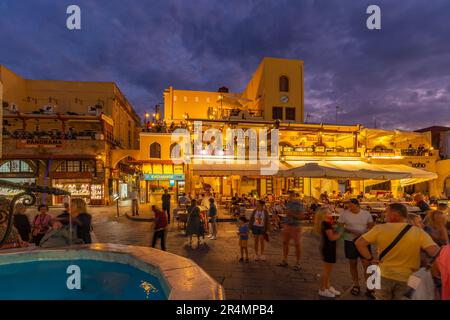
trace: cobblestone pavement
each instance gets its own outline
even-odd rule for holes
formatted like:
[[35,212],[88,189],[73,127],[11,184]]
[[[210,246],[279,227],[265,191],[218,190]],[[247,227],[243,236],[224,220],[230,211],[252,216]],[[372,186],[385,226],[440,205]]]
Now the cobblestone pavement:
[[[322,264],[319,252],[319,240],[311,231],[311,227],[307,226],[303,227],[302,242],[302,271],[296,271],[276,266],[281,260],[282,245],[279,232],[273,232],[270,236],[270,240],[266,245],[266,262],[250,260],[249,264],[238,263],[239,251],[237,243],[236,224],[228,222],[221,222],[218,227],[218,240],[207,240],[198,247],[194,238],[194,248],[189,247],[183,232],[178,230],[176,225],[172,225],[167,237],[167,250],[171,252],[191,259],[201,266],[204,270],[224,286],[227,299],[320,299],[317,295],[319,276]],[[117,218],[115,207],[93,207],[89,209],[93,217],[94,232],[99,242],[117,243],[142,246],[150,246],[151,236],[151,222],[134,221],[130,220],[123,215]],[[348,293],[351,282],[347,262],[343,256],[343,244],[338,242],[338,262],[333,271],[333,285],[344,293],[340,299],[365,299],[362,292],[361,297],[354,297]],[[253,257],[253,242],[250,238],[249,245],[249,255]],[[294,250],[292,246],[289,260],[294,263]]]

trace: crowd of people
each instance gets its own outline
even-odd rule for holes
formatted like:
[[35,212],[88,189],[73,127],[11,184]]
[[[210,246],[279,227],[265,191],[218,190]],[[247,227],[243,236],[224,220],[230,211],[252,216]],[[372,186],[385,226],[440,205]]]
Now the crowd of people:
[[[15,205],[13,219],[13,225],[7,238],[0,249],[5,249],[21,247],[26,247],[31,244],[45,248],[66,246],[72,244],[85,244],[92,243],[91,233],[92,229],[92,216],[87,211],[87,207],[85,201],[80,198],[72,198],[69,202],[65,202],[63,212],[55,217],[49,214],[49,207],[45,204],[40,204],[37,208],[37,213],[31,220],[27,214],[28,207],[21,203]],[[0,225],[0,239],[3,239],[8,229],[7,221],[5,219]],[[9,200],[5,198],[0,198],[0,207],[3,212],[7,212],[9,205]]]

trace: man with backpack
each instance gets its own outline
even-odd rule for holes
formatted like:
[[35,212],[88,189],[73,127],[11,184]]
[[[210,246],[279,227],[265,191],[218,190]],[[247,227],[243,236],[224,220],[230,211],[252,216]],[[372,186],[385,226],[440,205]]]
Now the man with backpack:
[[[387,223],[374,226],[371,230],[361,236],[356,242],[356,247],[363,258],[372,263],[378,263],[380,268],[381,275],[380,288],[376,288],[375,295],[376,299],[381,300],[397,300],[404,299],[409,290],[408,284],[408,280],[411,275],[420,268],[420,252],[422,248],[429,256],[435,256],[440,249],[426,232],[419,228],[408,224],[407,219],[408,211],[404,205],[398,203],[394,203],[389,205],[385,212],[385,215]],[[376,244],[378,255],[378,261],[375,260],[368,248],[368,244]]]

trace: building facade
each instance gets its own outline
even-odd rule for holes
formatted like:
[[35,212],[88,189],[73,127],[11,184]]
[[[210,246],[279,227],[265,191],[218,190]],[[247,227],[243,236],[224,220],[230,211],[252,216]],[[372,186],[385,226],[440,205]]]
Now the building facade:
[[[128,101],[115,84],[111,82],[78,82],[43,80],[26,80],[4,66],[0,66],[0,78],[3,119],[2,124],[2,151],[0,165],[0,178],[19,183],[33,183],[61,188],[70,191],[72,195],[85,198],[89,204],[108,204],[111,197],[133,183],[134,172],[126,162],[127,158],[120,162],[112,164],[112,150],[128,149],[137,149],[139,145],[140,119]],[[45,203],[54,204],[61,203],[62,199],[57,196],[50,199],[45,199]],[[1,190],[1,194],[14,194],[13,190]]]
[[[226,196],[243,193],[261,196],[268,194],[281,194],[291,189],[316,197],[325,190],[344,192],[350,190],[355,194],[362,192],[370,193],[391,192],[395,194],[421,192],[432,195],[442,195],[445,183],[446,170],[438,151],[432,146],[432,133],[371,129],[358,125],[304,124],[304,108],[303,61],[271,58],[264,58],[242,93],[230,93],[227,88],[221,88],[216,92],[181,90],[170,87],[164,93],[164,117],[168,127],[158,132],[151,128],[140,136],[140,151],[136,165],[148,167],[158,168],[154,175],[146,174],[141,175],[147,201],[154,188],[147,185],[166,187],[175,194],[183,191],[201,193],[208,189]],[[261,174],[262,161],[249,161],[249,138],[242,140],[245,151],[244,162],[231,146],[239,147],[237,140],[227,141],[226,129],[241,129],[244,133],[253,130],[257,136],[262,132],[278,129],[279,137],[276,150],[276,164],[281,171],[313,162],[347,170],[377,170],[381,172],[406,172],[411,178],[395,180],[369,179],[360,180],[344,179],[282,178],[277,173]],[[178,155],[184,161],[175,168],[172,150],[179,144],[179,138],[173,138],[170,132],[177,127],[188,131],[190,151],[182,150]],[[200,144],[197,143],[199,132],[194,129],[197,122],[202,124],[201,135],[203,139]],[[213,138],[208,133],[212,130],[222,132],[222,136]],[[273,144],[269,134],[267,148],[269,155]],[[167,179],[163,183],[158,179]]]

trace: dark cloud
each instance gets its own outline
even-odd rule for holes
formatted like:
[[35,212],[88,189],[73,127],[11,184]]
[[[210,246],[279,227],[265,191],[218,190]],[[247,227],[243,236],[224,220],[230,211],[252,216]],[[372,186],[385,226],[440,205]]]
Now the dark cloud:
[[367,7],[373,1],[305,0],[231,0],[227,1],[205,0],[136,0],[127,2],[116,0],[77,0],[82,9],[82,31],[72,32],[65,29],[66,9],[73,1],[27,0],[0,0],[0,62],[27,78],[109,81],[115,81],[140,114],[162,100],[162,91],[170,85],[180,89],[215,90],[224,84],[234,91],[242,91],[263,56],[274,56],[305,60],[305,112],[311,115],[310,122],[335,122],[335,106],[340,105],[339,121],[345,123],[360,123],[372,127],[375,118],[379,127],[412,129],[433,125],[450,125],[450,27],[450,2],[445,0],[377,1],[382,10],[382,30],[370,31],[365,25]]

